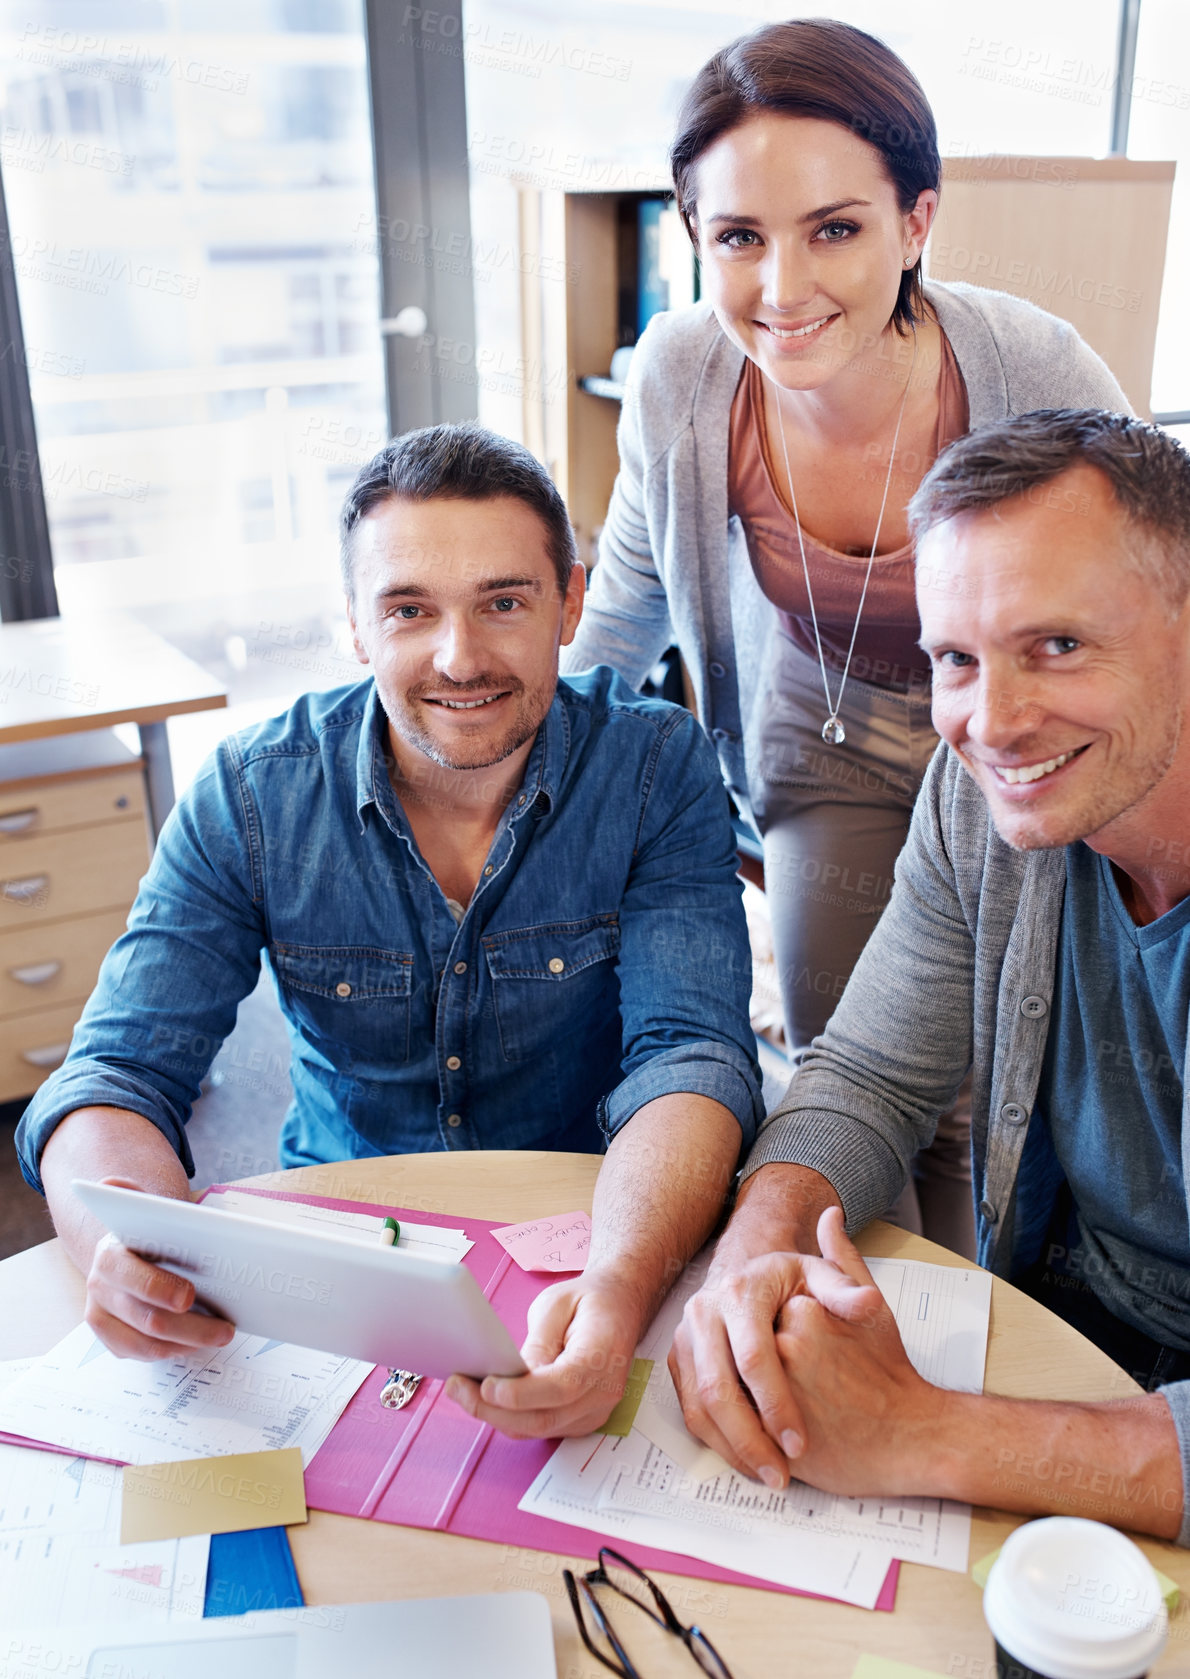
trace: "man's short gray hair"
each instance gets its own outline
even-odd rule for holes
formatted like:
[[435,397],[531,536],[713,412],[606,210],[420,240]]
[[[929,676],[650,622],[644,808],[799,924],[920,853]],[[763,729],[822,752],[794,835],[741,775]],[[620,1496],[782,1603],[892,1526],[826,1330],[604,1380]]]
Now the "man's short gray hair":
[[1190,592],[1190,453],[1166,431],[1139,419],[1103,410],[1046,409],[983,425],[955,441],[938,457],[909,504],[910,531],[918,542],[932,528],[960,514],[987,509],[1018,496],[1030,496],[1076,465],[1089,465],[1104,475],[1123,513],[1151,540],[1137,545],[1135,567],[1166,595],[1170,610],[1179,611]]

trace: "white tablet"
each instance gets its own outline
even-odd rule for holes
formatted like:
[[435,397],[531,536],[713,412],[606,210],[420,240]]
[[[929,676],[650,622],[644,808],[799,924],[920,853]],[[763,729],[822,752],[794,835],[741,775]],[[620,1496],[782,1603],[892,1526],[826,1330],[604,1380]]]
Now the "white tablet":
[[5,1628],[0,1647],[0,1679],[138,1679],[324,1679],[329,1673],[352,1679],[458,1679],[464,1675],[489,1679],[558,1679],[547,1598],[536,1592],[514,1591],[449,1598],[297,1608],[186,1622],[44,1627],[34,1631]]
[[368,1247],[351,1238],[313,1229],[294,1228],[213,1207],[77,1180],[71,1186],[82,1202],[127,1248],[194,1283],[199,1304],[233,1321],[239,1329],[273,1339],[441,1378],[456,1372],[472,1377],[523,1374],[526,1368],[511,1338],[466,1265],[402,1253],[392,1246]]

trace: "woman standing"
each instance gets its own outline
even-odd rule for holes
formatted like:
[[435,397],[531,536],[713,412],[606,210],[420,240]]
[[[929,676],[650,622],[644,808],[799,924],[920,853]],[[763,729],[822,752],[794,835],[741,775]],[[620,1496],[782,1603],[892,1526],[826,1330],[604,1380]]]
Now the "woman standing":
[[[634,352],[619,433],[620,464],[585,614],[563,670],[609,662],[637,685],[676,638],[732,795],[760,832],[789,1043],[796,1058],[825,1024],[886,900],[918,787],[937,740],[930,723],[929,661],[920,650],[906,505],[941,448],[979,423],[1042,407],[1129,407],[1112,374],[1071,327],[1020,299],[965,285],[922,284],[921,257],[939,197],[940,165],[933,113],[910,70],[877,39],[842,23],[811,19],[768,26],[724,48],[701,70],[683,104],[671,156],[677,202],[701,264],[703,303],[654,319]],[[971,1247],[970,1143],[956,1114],[915,1165],[927,1235],[966,1252]]]

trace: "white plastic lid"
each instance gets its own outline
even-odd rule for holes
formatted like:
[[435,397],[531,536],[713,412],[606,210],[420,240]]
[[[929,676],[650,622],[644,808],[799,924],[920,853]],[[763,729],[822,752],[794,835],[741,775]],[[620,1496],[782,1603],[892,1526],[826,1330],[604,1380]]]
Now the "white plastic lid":
[[990,1572],[984,1595],[984,1615],[995,1640],[1013,1657],[1051,1679],[1135,1679],[1148,1672],[1165,1646],[1169,1621],[1156,1574],[1139,1548],[1129,1538],[1109,1526],[1081,1518],[1051,1517],[1027,1524],[1011,1533]]

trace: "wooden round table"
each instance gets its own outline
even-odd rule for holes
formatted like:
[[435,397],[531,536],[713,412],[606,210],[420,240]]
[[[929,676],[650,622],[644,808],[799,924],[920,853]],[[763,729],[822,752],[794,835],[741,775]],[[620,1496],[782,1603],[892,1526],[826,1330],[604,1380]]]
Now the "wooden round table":
[[[978,1589],[968,1576],[902,1563],[895,1613],[887,1614],[782,1594],[661,1575],[682,1618],[702,1625],[738,1679],[794,1674],[814,1679],[850,1679],[859,1655],[866,1652],[959,1679],[990,1679],[995,1672]],[[288,1530],[302,1587],[309,1605],[530,1588],[548,1597],[553,1617],[559,1679],[605,1679],[606,1671],[588,1655],[578,1640],[561,1575],[564,1565],[583,1572],[590,1562],[450,1535],[311,1511],[309,1523]],[[394,1157],[332,1164],[243,1180],[254,1185],[510,1222],[589,1206],[600,1161],[595,1156],[491,1151]],[[1138,1389],[1108,1357],[1031,1299],[995,1280],[986,1388],[1006,1395],[1091,1400],[1121,1397]],[[0,1358],[43,1353],[79,1322],[83,1282],[55,1241],[0,1263]],[[1139,1540],[1152,1562],[1181,1586],[1183,1598],[1172,1619],[1170,1642],[1155,1674],[1190,1674],[1190,1553],[1154,1540]],[[693,1679],[698,1670],[678,1641],[651,1633],[643,1626],[630,1650],[649,1679]],[[859,1240],[864,1253],[961,1265],[967,1262],[924,1240],[877,1222]],[[972,1526],[971,1563],[998,1547],[1019,1518],[977,1508]]]

